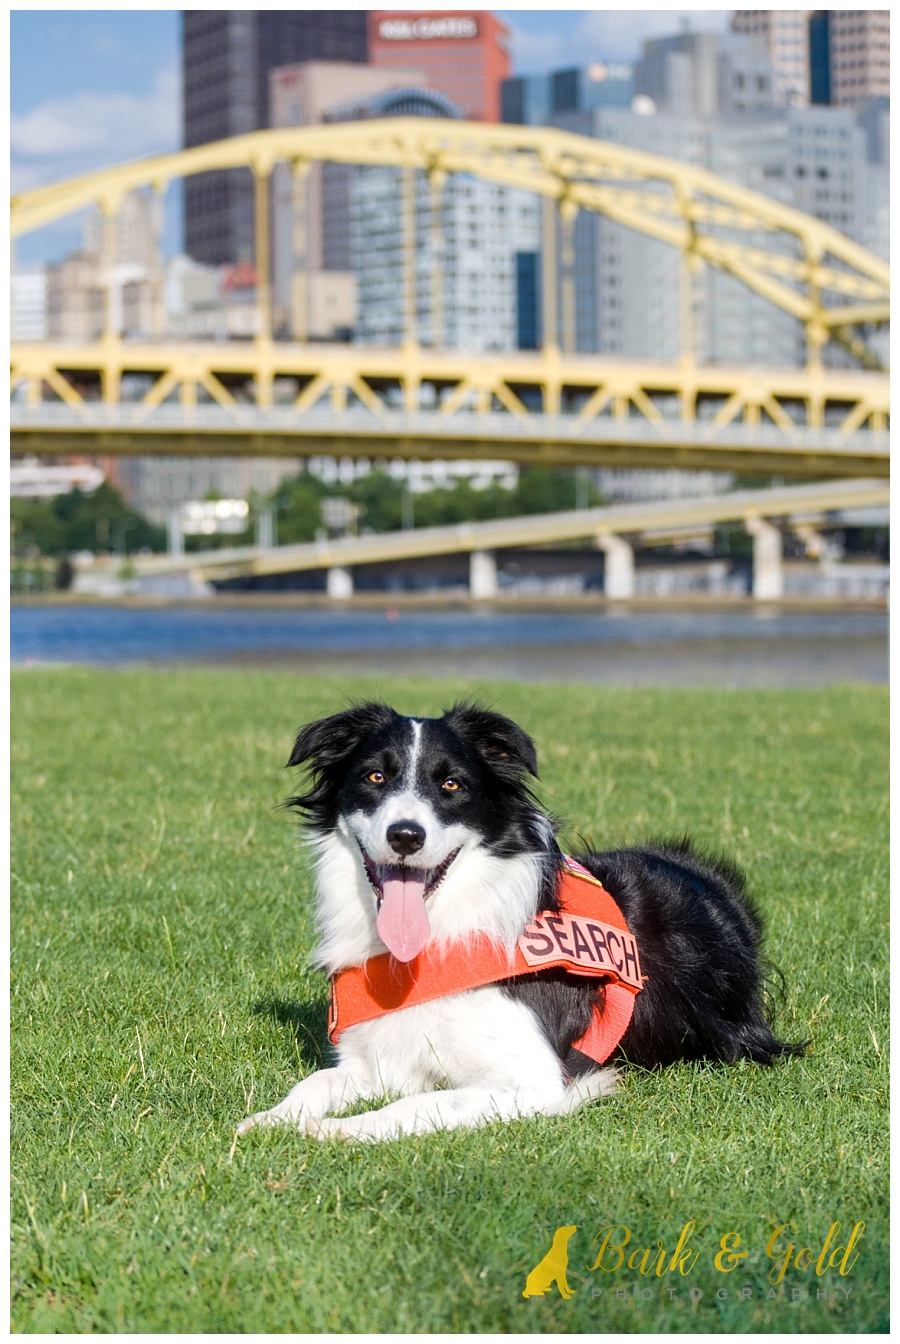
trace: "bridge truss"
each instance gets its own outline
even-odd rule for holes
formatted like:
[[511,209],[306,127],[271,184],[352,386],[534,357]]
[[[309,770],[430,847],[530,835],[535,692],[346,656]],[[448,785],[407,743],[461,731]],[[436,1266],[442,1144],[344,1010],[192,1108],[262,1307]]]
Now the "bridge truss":
[[[471,441],[471,418],[490,419],[514,459],[585,461],[578,444],[608,446],[609,454],[588,459],[696,466],[737,445],[763,456],[740,469],[822,471],[822,452],[837,466],[841,453],[851,458],[841,474],[885,474],[889,384],[865,340],[866,329],[889,320],[888,265],[820,220],[686,164],[553,129],[409,118],[264,131],[101,171],[13,197],[10,226],[14,238],[86,206],[98,206],[105,220],[106,270],[112,275],[113,222],[127,192],[144,188],[159,193],[177,176],[248,166],[255,180],[258,335],[244,342],[197,344],[122,340],[112,326],[112,283],[108,286],[104,335],[91,345],[14,344],[11,355],[14,451],[180,452],[352,452],[413,456],[444,455]],[[577,355],[574,350],[573,229],[579,209],[596,212],[680,250],[686,281],[706,264],[729,273],[802,324],[808,363],[801,369],[705,368],[697,363],[686,314],[682,358],[672,365]],[[286,342],[272,339],[269,244],[270,176],[277,163],[289,164],[299,202],[310,167],[320,161],[400,168],[403,198],[405,343],[399,350]],[[415,340],[414,172],[429,176],[435,222],[447,174],[468,173],[545,198],[545,275],[557,275],[557,237],[561,251],[561,294],[544,287],[544,348],[537,353],[481,356],[419,345]],[[843,344],[862,366],[856,371],[825,369],[821,353],[830,340]],[[440,308],[440,237],[435,240],[430,302]],[[372,431],[368,444],[354,430],[368,418]],[[782,467],[760,467],[773,453],[785,454]]]

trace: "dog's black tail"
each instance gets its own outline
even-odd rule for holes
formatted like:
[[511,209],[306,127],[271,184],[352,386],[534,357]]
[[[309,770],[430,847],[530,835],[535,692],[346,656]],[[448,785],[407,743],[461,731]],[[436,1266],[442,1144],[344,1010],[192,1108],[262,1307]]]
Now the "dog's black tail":
[[776,1002],[783,1003],[785,996],[785,984],[784,977],[780,970],[770,962],[763,962],[760,968],[762,980],[760,998],[762,1007],[748,1018],[737,1032],[738,1058],[747,1058],[764,1065],[771,1065],[781,1058],[801,1055],[810,1045],[809,1039],[794,1043],[779,1040],[771,1030],[769,1020],[773,1015]]
[[744,1057],[756,1063],[768,1066],[774,1064],[778,1059],[802,1054],[809,1044],[808,1040],[795,1043],[779,1040],[773,1033],[765,1019],[761,1016],[754,1020],[746,1020],[732,1028],[733,1033],[727,1041],[727,1051],[731,1058],[726,1058],[724,1062],[733,1063]]

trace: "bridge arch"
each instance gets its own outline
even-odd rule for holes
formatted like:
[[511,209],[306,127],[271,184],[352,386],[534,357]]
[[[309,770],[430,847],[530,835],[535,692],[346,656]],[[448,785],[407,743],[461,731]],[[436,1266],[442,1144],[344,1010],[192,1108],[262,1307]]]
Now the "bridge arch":
[[[815,218],[689,165],[550,128],[468,123],[457,119],[403,117],[263,131],[110,168],[19,194],[11,202],[11,231],[14,238],[88,206],[101,209],[109,250],[114,217],[129,191],[148,187],[161,192],[174,177],[249,167],[255,180],[259,334],[250,341],[119,340],[108,311],[104,336],[88,345],[20,342],[12,347],[13,452],[308,454],[323,448],[352,455],[441,456],[504,455],[520,461],[695,467],[811,474],[884,474],[888,468],[889,379],[874,364],[859,329],[890,320],[888,264]],[[411,336],[401,348],[274,341],[269,316],[269,185],[275,165],[287,163],[299,182],[316,162],[400,168],[408,227],[413,172],[424,171],[438,195],[448,174],[465,173],[544,197],[548,251],[559,232],[565,248],[578,210],[593,211],[678,249],[687,274],[707,264],[732,275],[806,327],[807,368],[703,368],[688,349],[675,364],[574,354],[546,336],[541,350],[477,355],[436,346],[423,348]],[[864,370],[824,369],[821,349],[833,337],[850,345]],[[414,311],[408,237],[404,311]],[[748,232],[772,243],[750,247]]]
[[[439,118],[392,117],[368,121],[258,131],[214,143],[112,167],[13,196],[11,207],[11,233],[14,238],[92,204],[110,219],[130,190],[149,186],[161,191],[172,179],[220,169],[249,167],[257,183],[257,239],[268,238],[268,180],[276,163],[289,163],[300,176],[316,161],[425,170],[438,188],[446,174],[463,172],[539,195],[558,208],[564,236],[578,210],[590,210],[677,248],[692,271],[704,264],[723,270],[804,324],[810,365],[818,367],[823,346],[832,338],[847,346],[865,367],[879,367],[859,332],[862,327],[889,321],[889,269],[887,263],[818,219],[696,167],[643,152],[551,128],[475,123]],[[268,277],[267,242],[259,242],[258,273]],[[749,232],[772,239],[773,247],[750,246],[744,239]]]

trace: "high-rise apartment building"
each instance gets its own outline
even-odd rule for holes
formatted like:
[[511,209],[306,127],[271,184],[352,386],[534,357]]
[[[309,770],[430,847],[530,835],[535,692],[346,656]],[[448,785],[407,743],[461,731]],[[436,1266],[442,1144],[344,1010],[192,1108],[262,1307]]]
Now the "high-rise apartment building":
[[486,11],[377,11],[369,14],[369,62],[380,67],[415,66],[425,74],[429,88],[442,93],[456,105],[467,119],[494,122],[501,121],[500,85],[510,75],[509,30],[495,15]]
[[[602,353],[673,361],[690,348],[701,362],[725,365],[799,365],[807,358],[802,324],[722,270],[707,265],[696,277],[687,272],[677,249],[606,218],[584,214],[585,228],[575,235],[576,300],[583,308],[582,330],[597,332],[593,348]],[[649,117],[610,108],[556,119],[560,126],[615,143],[689,163],[814,215],[873,250],[887,254],[887,168],[868,161],[866,130],[852,109],[793,107],[741,118],[706,118],[664,113]],[[740,240],[752,247],[790,250],[788,236],[746,233]],[[845,363],[842,351],[828,347],[827,363]],[[886,344],[880,336],[872,344],[886,356]],[[639,189],[650,192],[660,189],[649,182]]]
[[[362,344],[398,346],[409,336],[421,343],[476,352],[516,349],[521,326],[519,256],[537,256],[540,244],[541,204],[534,195],[464,174],[450,174],[441,189],[439,213],[434,211],[436,200],[424,171],[414,172],[414,294],[407,294],[408,273],[405,262],[402,169],[358,166],[348,168],[347,195],[349,259],[357,284],[357,316],[354,339]],[[400,89],[364,101],[354,100],[329,114],[329,120],[411,115],[458,118],[462,112],[438,92],[421,89]]]
[[[367,11],[348,10],[316,11],[287,9],[279,11],[183,11],[183,143],[186,148],[269,126],[269,73],[274,67],[294,62],[324,60],[365,63],[367,56]],[[253,257],[253,193],[251,175],[246,168],[198,175],[185,180],[185,248],[194,259],[216,266]]]
[[673,114],[707,116],[756,113],[773,106],[773,72],[765,41],[760,35],[683,31],[677,34],[644,42],[642,55],[633,68],[635,93],[651,100],[657,110]]
[[99,211],[88,218],[83,228],[83,245],[46,269],[46,318],[48,339],[88,342],[99,338],[107,322],[112,331],[132,338],[160,333],[163,326],[163,276],[157,260],[157,241],[162,225],[159,199],[144,190],[133,190],[125,196],[112,223],[111,239],[107,237]]
[[[776,104],[773,71],[763,32],[721,34],[684,33],[647,42],[635,69],[636,110],[601,108],[552,116],[551,125],[696,165],[818,217],[883,256],[887,249],[887,99],[870,99],[857,109]],[[709,266],[693,277],[687,275],[678,250],[600,216],[581,211],[575,226],[575,350],[672,360],[689,347],[701,361],[717,364],[801,364],[807,358],[803,325],[724,272]],[[764,249],[789,248],[788,237],[747,234],[741,241]],[[886,360],[885,332],[868,333],[872,348]],[[844,353],[832,345],[826,352],[827,363],[842,364]],[[637,189],[650,192],[661,189],[648,181]]]
[[772,87],[773,101],[778,105],[801,105],[810,102],[809,11],[779,10],[770,11],[738,10],[732,14],[731,29],[735,33],[762,37],[765,43],[772,69]]
[[[273,173],[272,258],[273,315],[276,332],[286,331],[298,339],[332,339],[355,325],[355,283],[349,258],[347,196],[350,168],[345,164],[313,163],[297,196],[289,165],[277,164]],[[381,93],[425,85],[423,73],[410,68],[383,69],[351,62],[317,61],[278,67],[270,73],[270,126],[279,127],[321,124],[335,108],[354,100],[363,101]]]
[[[352,10],[316,11],[288,9],[277,11],[184,11],[182,17],[183,49],[183,144],[187,148],[270,126],[270,70],[288,63],[315,60],[363,64],[367,56],[367,12]],[[156,521],[164,523],[173,507],[212,491],[227,497],[245,497],[251,489],[263,494],[273,491],[286,471],[283,459],[138,458],[123,463],[119,479],[129,501]],[[254,258],[253,180],[247,168],[188,177],[184,184],[185,250],[195,261],[218,267]],[[170,289],[197,290],[194,311],[183,300],[170,309],[173,327],[183,335],[250,335],[255,329],[252,285],[246,289],[242,306],[239,293],[223,299],[213,274],[183,262],[170,272]],[[209,290],[204,302],[200,290]],[[127,291],[122,298],[127,311]]]
[[871,98],[890,96],[889,40],[890,10],[876,10],[830,11],[829,16],[829,45],[831,104],[841,107],[853,107]]
[[889,10],[825,10],[812,12],[809,21],[809,42],[811,77],[811,101],[818,104],[857,107],[871,99],[889,98],[890,92],[889,41]]
[[[152,193],[137,188],[124,197],[112,222],[111,252],[114,264],[137,266],[142,268],[149,274],[158,264],[159,240],[163,231],[162,204],[159,198]],[[84,244],[87,251],[101,257],[104,252],[104,224],[102,215],[98,211],[87,219],[84,229]]]

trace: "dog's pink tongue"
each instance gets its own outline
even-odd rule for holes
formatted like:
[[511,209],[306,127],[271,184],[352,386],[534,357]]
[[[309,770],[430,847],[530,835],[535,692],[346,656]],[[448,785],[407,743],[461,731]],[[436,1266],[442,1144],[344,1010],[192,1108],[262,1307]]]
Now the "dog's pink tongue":
[[401,869],[397,868],[392,876],[384,878],[382,889],[383,899],[376,923],[378,934],[393,955],[402,962],[409,962],[417,955],[429,937],[430,928],[424,902],[425,880]]

